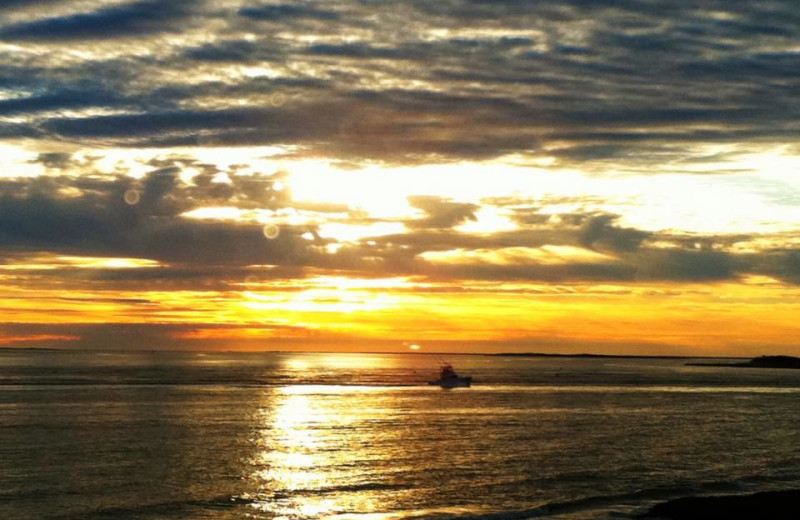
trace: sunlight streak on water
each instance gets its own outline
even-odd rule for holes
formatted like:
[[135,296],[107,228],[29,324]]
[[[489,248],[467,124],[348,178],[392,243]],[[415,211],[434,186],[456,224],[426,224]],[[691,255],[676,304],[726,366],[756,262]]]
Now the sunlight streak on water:
[[[366,494],[350,496],[347,504],[327,496],[329,490],[336,488],[336,477],[352,478],[351,471],[342,468],[352,467],[351,460],[363,455],[364,438],[352,442],[335,431],[349,430],[352,424],[363,420],[358,409],[338,406],[335,415],[329,413],[323,395],[315,391],[320,388],[308,386],[288,386],[277,389],[277,403],[274,407],[262,408],[257,414],[257,419],[261,424],[260,435],[256,443],[258,451],[252,463],[255,469],[251,477],[257,488],[251,507],[279,519],[300,518],[320,518],[340,513],[353,506],[362,511],[374,508]],[[341,492],[333,495],[341,498]]]

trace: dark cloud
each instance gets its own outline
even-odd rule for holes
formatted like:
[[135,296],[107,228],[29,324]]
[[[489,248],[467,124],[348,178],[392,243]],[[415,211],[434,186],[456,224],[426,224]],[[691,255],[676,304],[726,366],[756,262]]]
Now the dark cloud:
[[761,254],[749,255],[746,257],[749,264],[753,266],[752,271],[756,273],[768,275],[793,284],[800,284],[800,248],[793,249],[782,249],[769,251]]
[[124,105],[122,98],[117,94],[100,89],[82,89],[60,90],[45,94],[22,98],[11,99],[0,101],[0,116],[22,113],[35,113],[43,111],[62,109],[71,109],[115,105],[119,106]]
[[[797,254],[767,252],[749,255],[731,252],[737,244],[751,240],[750,236],[688,236],[648,232],[618,225],[618,215],[577,213],[557,215],[539,215],[535,207],[519,212],[516,219],[524,229],[486,234],[455,233],[450,227],[478,208],[461,207],[436,197],[420,199],[440,220],[438,225],[409,226],[408,233],[367,238],[360,244],[346,246],[335,255],[320,255],[313,258],[314,265],[343,269],[354,269],[387,273],[424,275],[439,280],[466,278],[489,280],[524,280],[546,282],[560,282],[585,280],[630,281],[702,281],[735,280],[749,274],[762,274],[776,277],[793,283],[797,281]],[[499,254],[514,248],[531,251],[531,260],[517,263],[490,260],[486,255],[493,251]],[[458,263],[447,263],[425,260],[424,252],[449,252],[461,257]],[[576,254],[582,248],[597,251],[606,256],[587,260]],[[558,258],[558,262],[542,262],[536,252]],[[573,247],[564,256],[550,246]]]
[[779,258],[778,265],[778,274],[789,277],[796,282],[800,282],[800,249],[795,249],[784,252]]
[[191,59],[214,62],[248,63],[255,62],[274,62],[285,59],[286,55],[278,42],[270,42],[270,45],[260,45],[256,42],[245,40],[227,40],[191,48],[185,50],[185,55]]
[[262,109],[258,111],[252,110],[235,109],[231,110],[191,111],[160,112],[128,115],[53,119],[47,123],[46,128],[60,136],[76,138],[88,137],[93,138],[111,138],[132,137],[172,132],[188,132],[209,129],[222,129],[234,127],[257,127],[267,125],[271,118],[277,125],[280,114]]
[[455,202],[438,197],[430,196],[418,196],[409,198],[409,202],[412,206],[422,210],[426,213],[425,217],[405,222],[407,227],[412,228],[451,228],[464,223],[477,220],[475,213],[479,208],[477,204],[461,203]]
[[34,162],[40,163],[48,168],[61,169],[65,168],[71,163],[71,154],[60,152],[49,152],[45,153],[40,153]]
[[[793,250],[768,250],[761,253],[736,253],[737,245],[752,239],[746,235],[720,237],[647,232],[620,225],[618,215],[591,213],[542,214],[550,202],[516,208],[515,218],[520,230],[473,234],[456,231],[452,228],[473,219],[481,206],[457,202],[439,197],[413,197],[408,201],[425,215],[406,222],[407,233],[369,237],[355,243],[340,244],[334,253],[325,247],[336,239],[319,237],[313,227],[280,225],[280,235],[268,240],[260,224],[182,218],[181,214],[195,208],[217,204],[263,209],[289,208],[338,213],[337,222],[360,224],[378,221],[340,205],[296,206],[287,190],[275,191],[272,186],[286,175],[282,172],[269,175],[227,175],[231,182],[220,183],[213,180],[220,170],[177,156],[152,161],[154,168],[143,179],[49,176],[0,182],[0,240],[4,253],[25,254],[40,251],[88,256],[129,257],[155,260],[168,265],[138,270],[90,269],[66,265],[44,274],[89,282],[123,284],[208,284],[222,288],[232,280],[278,275],[250,270],[253,265],[283,265],[281,276],[304,276],[304,270],[314,268],[375,275],[421,275],[440,280],[467,278],[490,280],[530,280],[559,283],[574,280],[633,281],[637,280],[692,281],[733,280],[751,274],[769,275],[791,283],[800,283],[800,254]],[[460,251],[462,258],[456,265],[428,260],[424,253]],[[490,261],[492,251],[500,255],[517,250],[521,256],[512,261]],[[188,182],[181,179],[182,168],[206,169]],[[57,154],[38,158],[58,164],[75,159],[70,156]],[[309,242],[299,236],[309,231],[317,237]]]
[[3,27],[0,31],[0,39],[11,40],[34,40],[45,41],[96,38],[113,38],[151,33],[168,30],[173,31],[180,30],[174,24],[176,20],[187,16],[193,3],[188,0],[147,0],[138,2],[114,5],[89,12],[36,20]]
[[55,187],[44,185],[31,185],[27,194],[20,197],[10,194],[9,186],[5,185],[0,203],[0,241],[6,248],[75,250],[91,252],[99,250],[119,251],[124,238],[118,234],[113,221],[93,197],[59,200],[50,193]]
[[288,19],[307,19],[327,21],[339,20],[340,15],[335,11],[315,8],[311,3],[293,3],[291,4],[277,4],[259,5],[240,9],[238,12],[241,16],[257,20],[272,21],[276,22]]
[[[799,62],[792,37],[800,20],[797,7],[787,0],[750,5],[704,0],[687,10],[662,2],[605,1],[399,2],[344,1],[324,6],[316,3],[258,3],[235,8],[178,1],[150,0],[103,6],[91,12],[33,19],[0,28],[0,35],[57,43],[63,39],[112,38],[181,30],[210,24],[203,42],[137,56],[121,56],[82,63],[74,67],[0,59],[0,84],[22,92],[0,102],[0,114],[18,119],[0,130],[2,137],[45,136],[77,143],[159,147],[184,146],[299,145],[303,154],[354,162],[369,160],[410,163],[488,159],[514,153],[555,158],[559,164],[621,165],[641,171],[668,161],[691,169],[694,144],[788,141],[800,135],[800,99],[792,81]],[[203,81],[210,63],[231,68],[228,76]],[[270,77],[235,72],[236,65],[269,69]],[[88,113],[93,108],[107,109],[113,116]],[[359,34],[358,38],[341,39],[343,34]]]
[[702,281],[731,279],[735,278],[736,268],[735,258],[730,254],[719,251],[697,251],[691,250],[669,249],[645,251],[639,260],[641,264],[639,270],[641,278],[693,281]]
[[53,5],[51,4],[63,3],[70,0],[3,0],[0,4],[0,10],[11,10],[44,4]]
[[[800,63],[793,39],[800,21],[800,7],[787,0],[753,4],[703,0],[687,9],[662,1],[606,0],[463,0],[384,2],[345,0],[333,3],[254,3],[236,7],[179,0],[106,3],[92,11],[53,16],[27,9],[24,20],[0,26],[0,38],[41,43],[54,59],[0,56],[0,86],[16,93],[0,101],[0,138],[46,138],[80,146],[104,145],[157,147],[188,146],[295,145],[286,157],[324,157],[357,165],[369,160],[403,163],[489,159],[507,154],[548,155],[561,164],[577,163],[658,173],[661,163],[674,169],[735,158],[736,152],[709,154],[691,151],[696,144],[794,142],[800,133],[800,95],[794,81]],[[725,279],[752,271],[794,280],[792,252],[775,252],[757,259],[731,253],[720,237],[684,238],[623,227],[615,215],[583,213],[552,215],[538,207],[510,209],[521,230],[479,236],[453,232],[452,228],[475,218],[478,206],[435,197],[418,197],[409,201],[425,215],[405,223],[409,233],[373,239],[374,245],[350,244],[333,256],[295,239],[300,228],[266,243],[257,226],[183,220],[178,214],[203,205],[231,204],[243,209],[277,209],[291,204],[291,194],[270,189],[276,177],[230,175],[230,183],[215,182],[216,175],[231,173],[210,165],[164,160],[139,182],[121,178],[102,183],[70,177],[2,185],[0,237],[10,248],[73,250],[96,254],[135,255],[179,263],[235,263],[262,262],[416,273],[416,256],[426,251],[556,245],[582,247],[615,256],[618,264],[575,268],[508,267],[504,276],[681,279]],[[144,56],[120,48],[120,55],[62,64],[64,41],[79,43],[167,32],[183,33],[209,22],[203,38],[190,37],[191,44],[151,48]],[[67,154],[45,153],[35,159],[54,173],[79,169]],[[347,214],[351,207],[296,205],[294,209]],[[188,166],[201,171],[190,184],[181,180],[180,172]],[[0,6],[22,10],[36,3],[17,0]],[[136,205],[125,204],[124,193],[132,189],[139,193]],[[237,65],[264,69],[264,75],[236,70]],[[483,266],[473,272],[492,278],[491,269]],[[80,195],[64,196],[68,188],[78,188]],[[227,71],[214,78],[208,69]],[[670,247],[652,247],[659,240]]]
[[353,58],[401,59],[408,58],[407,54],[403,53],[401,49],[389,48],[378,48],[367,45],[355,44],[345,44],[341,45],[325,44],[318,44],[308,47],[307,52],[313,55]]
[[[27,181],[0,182],[0,242],[5,250],[32,251],[54,251],[93,256],[123,256],[197,265],[303,264],[307,242],[298,237],[306,228],[294,230],[289,225],[272,241],[265,237],[261,225],[237,223],[207,222],[180,218],[181,213],[208,202],[209,186],[190,186],[180,182],[178,166],[170,166],[153,170],[139,183],[127,178],[117,178],[112,180],[80,179],[69,177],[41,177]],[[277,207],[285,203],[278,197],[269,196],[275,176],[240,179],[236,180],[228,194],[230,199],[263,206],[272,202]],[[79,190],[79,195],[62,195],[66,187]]]
[[35,138],[42,137],[41,131],[27,124],[18,124],[12,123],[10,124],[4,124],[0,125],[0,138],[12,139],[21,138]]
[[131,248],[136,255],[168,262],[186,262],[202,264],[286,264],[302,263],[305,243],[294,235],[284,232],[274,240],[267,240],[264,236],[261,226],[183,221],[151,221],[136,230],[136,234],[130,238]]
[[595,281],[601,280],[618,282],[631,281],[636,278],[636,270],[633,266],[622,264],[582,263],[578,262],[564,265],[482,265],[478,264],[466,265],[449,265],[425,266],[419,270],[433,279],[462,279],[504,281],[508,280],[527,281],[539,281],[559,283],[564,282]]
[[422,262],[416,265],[417,272],[439,279],[461,278],[491,280],[518,280],[548,282],[563,282],[589,280],[616,282],[643,281],[704,281],[735,280],[741,275],[753,273],[753,267],[745,259],[720,251],[698,251],[673,248],[669,249],[642,249],[633,254],[624,254],[612,261],[588,262],[576,259],[557,264],[538,263],[534,261],[519,265],[492,264],[481,261],[465,262],[453,265]]
[[643,241],[653,234],[630,228],[623,228],[613,225],[618,216],[604,214],[595,216],[585,220],[580,229],[579,242],[587,248],[600,249],[608,249],[621,252],[634,251],[640,248]]

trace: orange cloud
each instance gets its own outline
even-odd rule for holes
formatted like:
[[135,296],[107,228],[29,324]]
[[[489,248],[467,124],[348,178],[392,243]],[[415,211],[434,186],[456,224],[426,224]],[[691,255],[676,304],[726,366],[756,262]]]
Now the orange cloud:
[[76,341],[81,339],[81,336],[62,335],[41,334],[37,335],[15,336],[6,336],[4,337],[0,336],[0,345],[6,345],[24,342],[34,342],[57,341]]

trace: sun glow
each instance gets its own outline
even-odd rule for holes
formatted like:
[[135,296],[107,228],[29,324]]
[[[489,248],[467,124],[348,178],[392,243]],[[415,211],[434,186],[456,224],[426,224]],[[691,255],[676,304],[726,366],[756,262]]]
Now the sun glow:
[[326,313],[345,314],[383,310],[393,306],[398,302],[395,297],[384,294],[377,294],[367,291],[343,291],[336,289],[306,289],[288,298],[284,295],[278,296],[254,293],[249,291],[245,292],[246,301],[241,305],[253,311],[287,311],[297,313]]
[[60,255],[44,253],[10,259],[4,264],[0,264],[0,271],[5,270],[9,271],[20,270],[53,270],[61,268],[106,269],[132,269],[151,268],[161,266],[159,262],[147,259],[131,258],[97,257]]

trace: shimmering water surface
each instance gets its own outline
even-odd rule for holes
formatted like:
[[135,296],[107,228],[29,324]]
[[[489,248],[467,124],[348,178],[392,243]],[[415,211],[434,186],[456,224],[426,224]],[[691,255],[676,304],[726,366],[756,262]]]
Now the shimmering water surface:
[[0,352],[0,519],[199,519],[432,518],[436,519],[629,518],[656,501],[696,493],[731,493],[800,488],[800,371],[684,366],[685,360],[628,359],[451,357],[457,369],[477,380],[471,389],[443,390],[424,384],[436,376],[437,358],[421,355],[307,354],[83,353],[8,350]]

